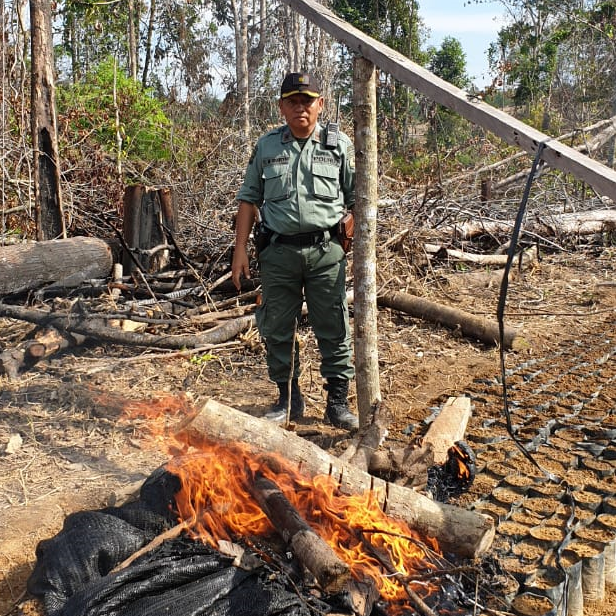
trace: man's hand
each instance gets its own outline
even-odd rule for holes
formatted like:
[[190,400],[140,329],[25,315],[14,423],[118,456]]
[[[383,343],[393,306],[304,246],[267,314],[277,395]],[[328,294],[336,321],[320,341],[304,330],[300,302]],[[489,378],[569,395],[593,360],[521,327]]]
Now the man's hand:
[[232,263],[232,280],[237,290],[241,291],[241,279],[242,274],[246,279],[250,279],[249,259],[245,245],[236,244],[234,251]]
[[236,240],[232,263],[232,280],[237,290],[241,291],[241,285],[240,278],[242,274],[246,279],[250,279],[249,260],[247,252],[247,246],[250,234],[252,228],[258,211],[255,205],[244,201],[240,201],[236,218]]

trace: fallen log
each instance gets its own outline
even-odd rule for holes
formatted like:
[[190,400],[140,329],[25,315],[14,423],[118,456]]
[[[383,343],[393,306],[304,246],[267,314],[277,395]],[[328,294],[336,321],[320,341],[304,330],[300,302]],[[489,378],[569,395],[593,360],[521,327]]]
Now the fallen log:
[[0,296],[16,293],[35,288],[51,283],[57,283],[66,286],[76,286],[85,280],[93,278],[106,277],[111,273],[113,262],[111,246],[102,239],[86,237],[73,237],[73,238],[12,245],[0,247]]
[[[616,210],[601,209],[592,211],[562,214],[558,215],[528,217],[523,226],[521,233],[527,232],[539,237],[550,237],[567,235],[582,236],[605,232],[616,228]],[[450,233],[458,239],[470,239],[479,235],[510,235],[514,225],[514,221],[479,220],[477,221],[468,221],[445,226],[438,228],[443,233]]]
[[253,482],[249,485],[249,490],[278,533],[284,540],[301,564],[313,574],[321,588],[327,593],[336,593],[341,591],[350,577],[350,569],[348,565],[339,559],[332,549],[308,524],[288,500],[274,482],[262,476],[256,476]]
[[[481,341],[490,345],[498,344],[500,336],[497,323],[481,319],[465,311],[435,303],[429,300],[401,292],[389,292],[377,296],[377,302],[379,306],[395,309],[415,317],[439,324],[454,330],[459,329],[464,336]],[[515,348],[514,344],[519,341],[517,331],[507,326],[504,332],[504,347],[508,349]]]
[[329,475],[334,478],[342,494],[356,494],[370,490],[384,512],[392,516],[405,520],[411,527],[424,536],[436,538],[443,551],[456,553],[463,557],[475,558],[485,553],[491,546],[495,533],[494,522],[486,516],[450,505],[436,502],[413,490],[386,482],[339,460],[313,444],[271,422],[243,413],[233,408],[210,399],[195,416],[184,420],[176,429],[177,436],[191,445],[197,446],[205,441],[242,442],[260,451],[271,451],[279,453],[298,465],[299,471],[310,476]]

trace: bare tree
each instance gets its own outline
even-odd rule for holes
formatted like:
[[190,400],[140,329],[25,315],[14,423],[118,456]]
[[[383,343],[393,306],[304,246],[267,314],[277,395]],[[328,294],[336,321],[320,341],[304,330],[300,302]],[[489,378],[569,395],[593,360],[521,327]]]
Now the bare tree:
[[34,188],[37,234],[37,239],[43,240],[66,237],[66,232],[61,195],[55,100],[55,87],[53,69],[53,50],[51,28],[51,0],[30,0],[31,38],[31,58],[32,62],[31,81],[31,126],[33,153]]

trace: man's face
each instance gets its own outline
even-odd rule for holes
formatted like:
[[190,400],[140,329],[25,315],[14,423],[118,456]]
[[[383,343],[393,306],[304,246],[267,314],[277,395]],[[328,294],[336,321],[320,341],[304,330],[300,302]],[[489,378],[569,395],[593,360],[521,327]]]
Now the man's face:
[[304,94],[296,94],[279,100],[279,105],[281,113],[286,121],[294,136],[302,138],[307,137],[312,133],[316,125],[320,112],[322,111],[324,102],[322,97],[315,98]]

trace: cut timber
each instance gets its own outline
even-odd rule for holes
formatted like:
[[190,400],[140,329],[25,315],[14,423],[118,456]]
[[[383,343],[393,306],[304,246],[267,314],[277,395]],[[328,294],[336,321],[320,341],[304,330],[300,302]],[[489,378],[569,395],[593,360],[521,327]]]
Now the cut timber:
[[177,435],[196,447],[204,441],[243,442],[257,450],[275,452],[297,464],[299,471],[310,476],[321,475],[331,475],[338,483],[340,491],[345,494],[356,494],[371,490],[375,499],[387,514],[404,520],[421,535],[436,538],[443,551],[456,553],[463,557],[477,557],[485,553],[491,546],[495,533],[494,523],[488,517],[450,505],[435,502],[415,491],[386,482],[350,465],[346,465],[317,446],[271,422],[244,413],[210,399],[195,416],[187,419],[177,429]]
[[[499,340],[499,331],[497,322],[491,322],[461,310],[441,305],[426,299],[400,292],[389,292],[378,296],[377,301],[379,306],[391,308],[431,322],[440,324],[454,330],[459,329],[464,336],[492,345],[497,344]],[[505,328],[504,335],[504,348],[509,349],[514,348],[518,333],[512,328]]]
[[6,295],[36,288],[53,282],[62,283],[68,286],[76,286],[86,279],[106,277],[111,273],[113,261],[111,247],[103,240],[86,237],[74,237],[69,239],[53,240],[0,247],[0,296]]
[[20,371],[31,367],[39,361],[50,356],[58,351],[81,345],[85,341],[85,337],[78,334],[71,334],[67,332],[61,332],[53,328],[36,331],[34,340],[27,340],[13,349],[5,349],[0,355],[0,374],[3,370],[9,380],[16,380]]
[[316,0],[283,0],[290,6],[342,43],[402,83],[409,86],[428,98],[449,108],[471,122],[490,131],[511,145],[519,147],[535,156],[541,147],[541,159],[550,166],[571,174],[593,186],[598,193],[608,196],[616,202],[616,171],[578,152],[574,149],[487,104],[480,98],[456,87],[415,63],[399,52],[372,38],[346,22]]
[[[480,254],[446,248],[440,245],[434,244],[424,244],[424,250],[428,253],[438,256],[443,255],[443,257],[450,260],[477,264],[483,266],[490,266],[505,267],[508,260],[508,256],[504,254]],[[512,261],[512,265],[524,269],[531,265],[538,263],[538,253],[536,245],[514,256]]]
[[467,425],[471,415],[471,399],[462,395],[461,397],[450,397],[432,423],[423,439],[423,446],[431,446],[433,452],[434,464],[443,465],[448,459],[448,450],[458,441],[463,440]]
[[278,533],[301,563],[313,574],[321,588],[328,593],[336,593],[341,591],[350,577],[350,570],[347,564],[340,560],[329,545],[308,525],[274,482],[262,476],[257,476],[249,487],[251,493]]
[[[549,237],[569,235],[582,236],[606,232],[616,229],[616,210],[602,209],[598,210],[539,217],[541,216],[527,217],[521,232],[531,233],[540,237]],[[469,221],[450,225],[439,228],[440,232],[451,234],[460,239],[470,239],[479,235],[510,235],[515,224],[513,220],[509,221],[480,220],[478,221]]]
[[435,465],[441,466],[447,462],[449,449],[458,441],[463,440],[467,425],[471,415],[471,402],[467,396],[449,398],[431,424],[422,440],[421,447],[413,446],[387,451],[381,450],[374,453],[370,460],[369,471],[380,474],[394,473],[400,476],[396,483],[408,486],[426,486],[428,469]]

